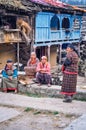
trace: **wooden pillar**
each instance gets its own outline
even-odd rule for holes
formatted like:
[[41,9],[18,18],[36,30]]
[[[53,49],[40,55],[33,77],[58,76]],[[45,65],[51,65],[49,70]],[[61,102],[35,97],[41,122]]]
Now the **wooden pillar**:
[[61,57],[62,53],[62,45],[60,45],[59,50],[60,50],[59,57],[59,62],[61,65],[62,55]]
[[17,58],[18,68],[18,72],[19,70],[19,43],[17,43]]
[[48,46],[48,60],[50,63],[50,46]]
[[35,41],[35,17],[37,17],[33,14],[31,18],[31,25],[32,29],[31,34],[31,52],[34,51],[34,46],[33,48]]
[[35,46],[34,45],[33,50],[36,54],[36,51],[37,47]]

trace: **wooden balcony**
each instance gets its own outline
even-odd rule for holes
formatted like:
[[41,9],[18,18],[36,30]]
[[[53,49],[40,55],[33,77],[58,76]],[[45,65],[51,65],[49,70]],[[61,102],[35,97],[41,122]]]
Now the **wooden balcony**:
[[22,39],[19,32],[21,31],[18,29],[1,29],[0,32],[0,43],[18,43],[22,42]]

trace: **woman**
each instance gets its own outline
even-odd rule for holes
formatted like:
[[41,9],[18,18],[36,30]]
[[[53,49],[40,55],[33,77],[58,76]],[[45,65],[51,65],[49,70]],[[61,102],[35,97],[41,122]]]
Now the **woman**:
[[7,59],[7,62],[3,71],[2,72],[2,89],[5,93],[6,92],[9,90],[14,90],[16,94],[17,90],[17,76],[18,76],[16,67],[14,65],[13,67],[13,62],[10,58],[8,61]]
[[63,73],[63,81],[61,90],[61,94],[64,94],[65,96],[63,102],[72,102],[72,98],[75,93],[76,95],[76,85],[77,81],[78,67],[78,58],[79,60],[78,54],[75,48],[72,44],[69,44],[66,50],[67,51],[67,55],[65,61],[64,61],[62,69]]
[[37,67],[37,73],[36,77],[39,84],[40,85],[44,83],[47,83],[48,85],[48,87],[50,87],[51,79],[50,69],[50,65],[47,61],[47,57],[46,56],[42,56],[41,59],[41,63],[40,61]]
[[31,76],[35,76],[36,72],[36,68],[38,63],[39,63],[39,60],[36,56],[35,52],[32,52],[30,58],[27,63],[27,66],[25,67],[24,68],[26,75]]

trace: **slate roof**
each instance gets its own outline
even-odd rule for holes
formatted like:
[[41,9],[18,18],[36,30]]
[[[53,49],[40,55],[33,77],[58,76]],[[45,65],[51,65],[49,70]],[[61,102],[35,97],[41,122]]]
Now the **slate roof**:
[[11,8],[9,7],[13,8],[12,7],[16,9],[19,8],[17,9],[21,9],[26,10],[25,6],[22,4],[21,0],[0,0],[0,5],[6,7]]
[[62,9],[63,11],[63,9],[67,11],[73,11],[71,12],[77,11],[82,12],[86,12],[86,10],[79,8],[75,6],[69,5],[65,3],[60,2],[62,1],[56,0],[58,1],[52,0],[0,0],[0,9],[4,8],[10,10],[21,10],[26,12],[41,11],[42,9],[42,7],[48,9],[49,7],[49,11],[52,7],[53,8],[52,11],[55,7],[55,9]]
[[36,11],[40,10],[40,8],[36,6],[36,5],[29,1],[25,0],[0,0],[0,9],[4,9],[13,10],[21,10],[26,12],[30,12],[34,11],[38,10]]
[[[55,7],[55,8],[62,8],[62,9],[72,10],[72,11],[80,11],[80,12],[86,12],[86,10],[85,9],[82,9],[76,6],[74,6],[64,3],[58,0],[30,0],[31,2],[33,2],[33,3],[38,3],[38,4],[47,5],[47,6]],[[28,0],[29,1],[29,0]]]

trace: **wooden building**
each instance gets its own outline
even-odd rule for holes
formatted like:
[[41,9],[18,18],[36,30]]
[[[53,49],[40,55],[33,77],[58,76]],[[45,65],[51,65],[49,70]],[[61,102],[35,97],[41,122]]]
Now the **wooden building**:
[[[41,11],[36,14],[35,21],[35,30],[34,43],[34,47],[36,51],[37,55],[39,58],[43,55],[47,55],[49,60],[51,64],[51,66],[55,66],[57,63],[57,62],[61,64],[64,59],[66,52],[65,54],[65,50],[68,44],[73,43],[80,49],[80,45],[79,47],[81,36],[81,28],[82,24],[81,22],[83,14],[86,10],[80,9],[77,7],[68,5],[64,3],[57,1],[58,2],[51,0],[34,0],[35,3],[40,4],[42,11]],[[40,3],[43,2],[45,3]]]
[[[38,7],[37,9],[35,4],[34,6],[31,2],[28,2],[28,4],[20,0],[0,0],[0,68],[1,70],[4,66],[8,58],[9,59],[13,59],[14,62],[19,62],[19,57],[22,62],[22,56],[23,57],[26,55],[25,53],[24,55],[25,50],[27,53],[27,58],[23,58],[24,60],[25,61],[27,61],[29,56],[28,56],[30,52],[28,51],[30,51],[30,47],[26,45],[26,40],[22,34],[21,30],[17,27],[17,22],[19,18],[20,20],[20,18],[25,21],[23,22],[29,23],[29,25],[33,23],[31,22],[33,17],[34,12],[36,12],[40,9]],[[26,5],[28,5],[29,3],[30,7]],[[19,47],[20,45],[20,49]]]
[[[19,61],[25,65],[26,64],[29,57],[30,52],[34,49],[36,52],[38,58],[39,58],[43,55],[47,55],[48,56],[48,60],[50,61],[52,66],[55,66],[57,62],[57,52],[58,54],[58,62],[61,63],[62,59],[62,49],[66,49],[67,44],[72,43],[79,43],[80,41],[81,31],[81,21],[83,14],[86,10],[80,9],[77,7],[68,5],[64,3],[58,1],[58,2],[51,0],[0,0],[0,69],[2,69],[5,63],[8,58],[12,58],[15,62]],[[25,38],[22,34],[20,29],[17,28],[17,20],[19,19],[21,18],[30,25],[32,29],[30,39],[30,44],[28,45],[25,43],[27,42]]]

